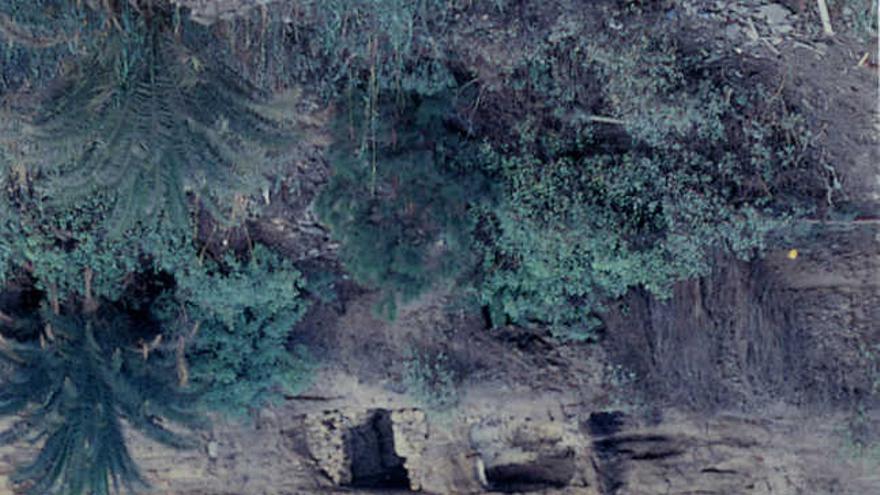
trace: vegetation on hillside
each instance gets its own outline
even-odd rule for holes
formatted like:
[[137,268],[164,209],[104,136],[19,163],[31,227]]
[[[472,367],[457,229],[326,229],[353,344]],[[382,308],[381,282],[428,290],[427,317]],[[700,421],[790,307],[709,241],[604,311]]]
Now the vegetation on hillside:
[[[0,6],[0,94],[6,102],[0,128],[0,275],[8,292],[29,293],[28,304],[1,308],[3,369],[0,414],[24,416],[2,439],[46,438],[39,455],[16,476],[31,493],[109,493],[143,484],[121,434],[124,422],[163,443],[185,448],[191,439],[164,428],[159,418],[198,428],[206,411],[240,416],[300,390],[314,366],[308,350],[290,345],[290,337],[308,309],[307,288],[327,281],[306,281],[298,266],[268,246],[250,241],[209,248],[206,229],[247,228],[291,168],[296,107],[288,96],[296,85],[334,109],[333,145],[326,156],[333,173],[314,206],[339,246],[339,259],[357,283],[382,292],[379,313],[392,318],[400,305],[441,287],[482,308],[493,326],[518,325],[543,329],[563,339],[590,339],[601,324],[605,304],[636,288],[663,297],[676,281],[704,274],[717,252],[747,258],[760,254],[769,232],[804,213],[829,193],[810,132],[781,95],[730,69],[736,61],[707,54],[667,36],[659,26],[607,30],[575,17],[537,32],[504,1],[389,0],[309,1],[256,9],[252,16],[207,27],[189,21],[188,13],[167,0],[15,0]],[[406,366],[408,387],[436,410],[454,406],[454,376],[441,357],[414,355]],[[472,19],[497,19],[528,42],[507,44],[500,60],[473,60],[467,48],[482,36]]]
[[[193,342],[187,349],[187,360],[190,364],[189,377],[195,387],[204,391],[200,400],[208,409],[240,415],[279,400],[283,394],[295,394],[308,377],[312,362],[303,348],[290,353],[286,347],[289,332],[308,308],[302,296],[303,279],[291,263],[261,246],[257,246],[245,262],[229,257],[219,262],[209,262],[186,273],[177,272],[175,292],[169,301],[171,309],[158,304],[153,310],[167,318],[172,315],[176,322]],[[174,308],[175,302],[183,302],[183,309]]]
[[[540,322],[569,337],[585,338],[596,325],[604,301],[624,295],[630,288],[641,287],[662,298],[674,282],[706,274],[714,252],[721,251],[748,259],[762,250],[767,234],[793,216],[805,213],[822,184],[815,184],[810,133],[798,117],[768,105],[774,100],[760,88],[737,87],[705,62],[705,56],[686,54],[666,39],[648,38],[632,43],[635,34],[624,33],[604,39],[576,30],[560,32],[553,46],[538,44],[517,69],[531,77],[514,102],[532,102],[538,94],[546,109],[522,108],[515,140],[485,146],[480,161],[500,191],[492,206],[479,207],[481,264],[476,288],[496,324]],[[600,94],[569,91],[573,88],[595,88]],[[570,60],[572,52],[584,54],[578,62]],[[570,67],[566,74],[559,74],[558,67]]]
[[[29,306],[1,308],[4,358],[2,414],[22,417],[2,438],[7,441],[46,439],[34,461],[20,468],[14,480],[30,493],[99,494],[141,489],[146,485],[126,447],[122,425],[138,429],[154,440],[183,449],[197,444],[185,430],[203,425],[206,411],[235,414],[275,401],[305,381],[311,368],[305,352],[287,352],[287,335],[306,309],[300,274],[291,264],[260,245],[247,252],[206,253],[200,233],[204,219],[221,228],[243,224],[268,200],[272,181],[286,163],[295,138],[290,125],[289,101],[268,98],[233,67],[208,28],[190,23],[186,14],[167,2],[76,2],[48,1],[5,3],[0,12],[7,58],[33,67],[4,66],[4,90],[34,95],[7,108],[0,135],[2,175],[0,273],[8,290],[31,293]],[[64,49],[48,40],[64,36]],[[177,421],[174,434],[162,425]]]
[[[455,163],[459,157],[474,151],[465,141],[447,130],[444,120],[451,110],[447,96],[417,98],[398,106],[377,100],[378,115],[368,117],[352,108],[353,115],[340,123],[340,133],[351,133],[342,137],[342,145],[331,158],[334,169],[334,176],[319,198],[318,211],[342,243],[341,256],[351,274],[361,283],[384,289],[385,295],[378,309],[386,316],[393,316],[398,302],[407,302],[440,281],[457,275],[470,264],[469,241],[472,220],[467,212],[468,198],[480,197],[488,184],[469,170]],[[356,124],[346,128],[347,120]]]
[[0,436],[3,443],[24,439],[33,442],[44,439],[39,453],[30,464],[21,467],[12,480],[25,485],[29,494],[88,494],[101,495],[146,485],[126,446],[122,421],[154,440],[176,448],[194,446],[194,439],[165,427],[167,420],[191,428],[200,426],[203,422],[192,410],[192,394],[178,387],[173,353],[166,352],[153,322],[129,314],[112,305],[90,306],[87,300],[82,307],[44,308],[15,329],[19,340],[1,340],[0,353],[7,369],[0,400],[1,414],[20,414],[20,418]]
[[480,105],[493,122],[475,116],[466,89],[435,94],[400,90],[357,98],[340,116],[337,153],[331,158],[335,174],[323,194],[319,210],[342,244],[343,261],[358,281],[385,291],[384,305],[410,299],[452,275],[460,275],[458,285],[487,308],[493,324],[547,325],[559,337],[587,339],[599,325],[603,303],[639,286],[662,298],[674,282],[706,273],[714,252],[727,252],[746,259],[760,252],[770,231],[807,212],[823,189],[809,130],[778,96],[723,76],[705,55],[688,53],[660,34],[596,34],[574,24],[558,27],[551,43],[536,43],[509,69],[501,91],[486,90]]

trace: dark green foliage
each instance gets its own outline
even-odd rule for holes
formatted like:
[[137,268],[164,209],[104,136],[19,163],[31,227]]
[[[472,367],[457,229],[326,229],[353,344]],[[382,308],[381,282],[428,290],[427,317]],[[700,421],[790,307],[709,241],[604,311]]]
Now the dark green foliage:
[[454,79],[446,64],[447,54],[438,39],[451,25],[455,13],[469,8],[444,0],[307,0],[285,8],[281,6],[278,16],[289,19],[287,34],[291,51],[285,58],[287,71],[296,80],[314,85],[328,98],[336,97],[344,90],[369,85],[379,92],[413,93],[431,95],[438,94],[454,85]]
[[[4,65],[1,91],[43,91],[48,78],[61,74],[37,108],[16,104],[0,123],[0,276],[40,298],[45,306],[58,304],[63,314],[30,315],[32,308],[13,308],[14,322],[4,321],[4,356],[12,368],[0,397],[0,412],[24,415],[14,428],[1,435],[3,442],[47,440],[33,464],[22,468],[16,478],[32,493],[99,494],[139,488],[145,485],[125,446],[121,425],[128,423],[151,438],[176,447],[190,446],[192,438],[165,429],[169,421],[182,427],[197,426],[198,420],[185,406],[201,405],[220,411],[238,413],[270,403],[302,386],[312,366],[303,349],[287,350],[287,335],[305,311],[302,275],[289,263],[257,245],[245,262],[231,256],[216,264],[196,247],[200,227],[243,223],[268,197],[271,177],[284,165],[291,147],[289,99],[266,104],[266,97],[237,72],[246,65],[230,62],[211,29],[193,24],[168,1],[79,2],[42,0],[33,2],[17,1],[0,6],[0,39],[8,48],[0,59],[17,65]],[[82,299],[90,311],[96,299],[105,302],[96,312],[77,312],[71,308]],[[191,384],[192,394],[179,390],[178,381]]]
[[103,237],[92,229],[105,216],[101,201],[92,198],[82,203],[79,207],[55,213],[40,200],[24,194],[16,194],[12,204],[6,206],[4,228],[7,234],[0,241],[0,262],[4,262],[7,278],[25,273],[32,279],[36,288],[64,300],[85,294],[83,274],[87,268],[93,272],[91,290],[93,295],[108,300],[117,300],[125,290],[133,274],[158,269],[169,271],[196,263],[194,249],[186,238],[146,229],[131,229],[136,234],[125,240]]
[[267,187],[264,174],[269,173],[265,153],[286,141],[277,121],[253,104],[245,87],[229,72],[208,63],[175,39],[171,27],[158,18],[147,21],[139,17],[121,16],[127,30],[122,33],[111,32],[102,50],[88,57],[68,75],[66,84],[48,101],[35,123],[39,140],[39,161],[47,171],[45,193],[58,207],[67,207],[80,199],[100,194],[113,205],[110,218],[111,231],[118,234],[139,224],[189,232],[187,192],[222,216],[239,220],[247,211],[248,195]]
[[[468,202],[479,195],[484,183],[474,174],[454,162],[454,157],[468,150],[468,143],[446,128],[444,119],[453,116],[448,100],[441,98],[416,99],[403,108],[396,108],[392,103],[380,102],[377,109],[368,109],[366,118],[354,108],[351,122],[355,125],[340,140],[338,153],[333,157],[334,175],[319,199],[318,212],[342,244],[341,256],[347,268],[359,283],[384,290],[385,297],[379,309],[387,316],[394,316],[397,300],[411,300],[434,283],[457,273],[470,264]],[[365,99],[366,107],[374,104]]]
[[116,238],[130,229],[145,228],[187,237],[191,232],[190,203],[208,209],[217,220],[241,222],[268,193],[268,178],[284,161],[281,151],[290,149],[291,135],[286,127],[288,102],[276,101],[276,111],[259,102],[263,97],[224,63],[215,51],[205,50],[206,28],[192,24],[167,2],[150,2],[145,7],[122,1],[111,9],[82,7],[82,22],[90,26],[97,22],[101,29],[87,29],[77,35],[86,38],[31,123],[33,142],[26,156],[37,185],[53,215],[82,206],[84,202],[97,200],[104,230]]
[[0,117],[0,283],[6,281],[9,272],[14,264],[16,245],[20,243],[18,218],[15,209],[10,203],[9,198],[6,192],[15,189],[15,183],[20,174],[17,170],[17,165],[20,161],[20,151],[14,137],[20,129],[20,123],[12,119],[7,119]]
[[408,357],[404,364],[403,382],[406,387],[407,393],[424,406],[434,412],[446,411],[454,407],[459,401],[458,380],[455,372],[452,368],[448,356],[442,352],[432,352],[413,349],[408,353]]
[[704,274],[712,248],[723,247],[745,254],[760,246],[764,233],[778,223],[751,207],[731,208],[716,197],[688,189],[694,185],[683,178],[681,187],[670,184],[659,163],[623,155],[617,161],[604,156],[572,160],[561,155],[539,167],[533,155],[502,157],[503,177],[510,189],[498,207],[486,213],[482,235],[483,264],[478,289],[495,322],[542,322],[571,337],[586,337],[597,322],[594,313],[602,308],[602,301],[623,295],[629,288],[641,286],[661,297],[674,281]]
[[[115,299],[128,275],[144,267],[145,256],[157,268],[168,270],[188,264],[196,258],[188,253],[195,228],[191,219],[193,207],[209,210],[215,221],[241,222],[268,197],[270,175],[282,165],[291,137],[286,128],[287,102],[276,102],[280,107],[271,111],[260,94],[228,67],[218,50],[210,50],[210,30],[192,23],[168,2],[27,2],[16,1],[4,8],[12,30],[31,32],[36,39],[51,37],[47,30],[76,39],[66,56],[67,69],[29,122],[11,114],[0,131],[0,159],[18,164],[13,178],[21,183],[3,190],[12,193],[2,219],[9,232],[0,248],[0,261],[4,268],[22,268],[35,277],[39,288],[64,296],[83,291],[79,276],[87,266],[95,272],[95,295]],[[36,55],[43,44],[26,47]],[[83,28],[70,31],[71,21]]]
[[44,439],[45,443],[32,463],[17,470],[13,480],[27,487],[27,493],[77,495],[82,494],[103,495],[119,491],[121,487],[131,490],[146,485],[125,445],[122,420],[151,439],[176,448],[194,447],[193,437],[171,431],[163,423],[169,421],[185,427],[198,427],[202,422],[190,409],[192,398],[177,387],[173,357],[159,348],[145,356],[137,348],[139,339],[152,339],[155,331],[146,324],[135,321],[112,307],[105,306],[92,313],[82,313],[72,308],[59,316],[44,310],[41,318],[34,318],[29,340],[22,342],[3,340],[0,357],[14,369],[5,377],[0,397],[0,414],[22,414],[22,418],[9,430],[0,435],[5,443],[24,438],[33,441]]
[[311,300],[317,303],[328,305],[339,303],[339,297],[337,284],[338,280],[338,274],[332,271],[320,269],[316,270],[307,270],[304,274],[305,282],[304,293],[308,295]]
[[[450,2],[446,0],[307,0],[254,9],[252,18],[207,28],[194,25],[169,1],[14,1],[0,7],[0,36],[8,45],[0,91],[39,89],[57,72],[62,75],[22,129],[23,117],[0,121],[0,275],[65,308],[84,295],[116,304],[85,315],[70,311],[18,321],[3,334],[26,342],[7,343],[5,359],[17,368],[0,394],[0,412],[26,414],[26,420],[1,436],[5,442],[28,436],[48,439],[42,454],[19,477],[34,482],[33,493],[109,492],[112,484],[135,487],[142,481],[120,435],[120,418],[163,443],[187,443],[162,427],[157,417],[188,424],[194,417],[176,405],[181,400],[237,415],[292,394],[307,380],[313,364],[301,349],[290,350],[288,336],[306,311],[305,294],[330,302],[332,283],[316,279],[308,286],[293,265],[259,245],[220,255],[198,233],[244,221],[269,194],[269,183],[291,150],[288,107],[270,112],[261,93],[299,83],[337,103],[336,138],[330,157],[334,173],[317,202],[318,213],[341,244],[340,257],[357,282],[383,291],[379,311],[393,317],[397,306],[442,283],[452,284],[488,309],[493,324],[538,325],[567,338],[586,339],[599,324],[604,303],[638,286],[662,297],[674,282],[705,273],[716,250],[746,258],[762,250],[766,234],[817,198],[815,163],[806,127],[777,93],[764,91],[728,60],[687,52],[642,26],[611,32],[556,6],[532,19],[484,18],[480,13],[502,11],[504,2]],[[455,377],[445,356],[421,353],[407,361],[405,381],[432,408],[447,408],[455,403]],[[491,31],[490,49],[472,56],[473,29]],[[200,399],[176,391],[172,368],[202,394]],[[136,350],[159,334],[166,340],[144,358]],[[519,44],[507,48],[500,41],[514,31]],[[463,26],[479,18],[493,28]]]
[[245,262],[228,257],[222,265],[209,262],[205,269],[177,273],[177,300],[185,303],[188,331],[198,325],[192,344],[188,349],[187,358],[190,364],[190,375],[194,385],[204,391],[202,401],[208,408],[238,415],[276,401],[285,394],[292,394],[308,380],[311,368],[310,359],[302,348],[292,353],[286,347],[288,335],[307,309],[301,293],[304,282],[299,272],[287,261],[258,245]]
[[[0,282],[6,282],[14,256],[13,251],[16,237],[14,236],[17,234],[13,215],[4,197],[0,193]],[[0,178],[0,188],[5,188],[5,181]],[[0,173],[2,173],[2,163],[0,163]],[[2,160],[2,155],[0,155],[0,160]]]
[[382,92],[347,100],[351,126],[339,133],[342,144],[355,140],[360,146],[333,160],[335,176],[319,201],[320,212],[341,243],[343,260],[358,281],[406,299],[422,292],[447,274],[476,270],[473,291],[489,311],[494,324],[542,324],[567,338],[584,339],[599,325],[603,303],[639,286],[663,298],[674,282],[706,273],[711,258],[718,249],[747,259],[762,249],[767,233],[814,204],[823,187],[806,127],[777,94],[769,94],[747,82],[726,76],[704,55],[685,53],[664,37],[647,33],[596,34],[575,23],[558,25],[548,39],[529,48],[527,55],[502,73],[507,80],[482,100],[481,114],[456,115],[454,99],[444,93],[427,99],[420,96],[381,98]]
[[98,2],[62,0],[10,0],[0,3],[0,92],[0,96],[8,91],[42,89],[61,72],[64,59],[93,50],[103,39],[102,32],[113,23],[114,11],[107,9],[108,3],[98,6]]
[[[553,47],[543,47],[526,62],[530,76],[523,95],[541,94],[554,124],[525,122],[519,127],[520,143],[486,151],[483,161],[504,191],[496,208],[484,210],[480,245],[483,261],[477,290],[496,322],[545,322],[562,335],[574,338],[587,338],[605,299],[619,297],[632,287],[643,287],[662,298],[676,281],[706,273],[711,255],[717,248],[747,258],[762,248],[766,234],[816,198],[815,167],[809,159],[810,134],[796,116],[767,107],[775,99],[757,89],[731,87],[703,68],[701,58],[681,56],[670,43],[648,38],[633,45],[620,39],[589,41],[596,38],[564,33]],[[602,90],[600,96],[567,91],[574,85],[592,85]],[[701,83],[688,82],[687,76],[701,73]],[[559,67],[571,67],[563,76],[555,73]],[[570,53],[581,53],[577,60],[570,59]],[[562,40],[576,45],[570,51]]]
[[[3,190],[10,193],[3,226],[10,232],[0,245],[0,262],[14,274],[25,276],[51,299],[74,300],[83,293],[162,314],[169,312],[128,294],[135,285],[171,274],[178,286],[172,306],[187,308],[188,322],[200,322],[198,338],[187,347],[193,382],[205,391],[205,404],[235,411],[258,406],[301,382],[307,367],[301,351],[295,359],[285,348],[286,334],[306,309],[298,293],[303,283],[297,270],[259,247],[248,264],[230,260],[218,266],[198,258],[193,242],[192,207],[208,209],[213,221],[243,222],[268,193],[270,175],[285,163],[284,152],[291,150],[286,101],[276,101],[274,110],[261,102],[263,95],[248,84],[227,62],[208,28],[193,24],[168,1],[94,3],[17,3],[6,10],[12,27],[46,39],[43,28],[63,31],[70,19],[87,24],[60,80],[35,114],[29,134],[10,125],[2,135],[26,152],[13,155],[12,146],[4,146],[4,155],[30,167],[19,182]],[[38,12],[52,6],[65,8],[41,24]],[[92,273],[88,290],[82,274]]]
[[471,21],[478,16],[496,16],[505,13],[510,0],[468,1],[428,0],[302,0],[295,2],[272,2],[251,10],[235,19],[217,23],[227,48],[239,61],[247,61],[236,67],[262,88],[288,84],[303,84],[331,102],[353,89],[371,87],[378,93],[402,95],[437,95],[457,86],[453,68],[459,61],[449,46],[450,39],[472,30]]

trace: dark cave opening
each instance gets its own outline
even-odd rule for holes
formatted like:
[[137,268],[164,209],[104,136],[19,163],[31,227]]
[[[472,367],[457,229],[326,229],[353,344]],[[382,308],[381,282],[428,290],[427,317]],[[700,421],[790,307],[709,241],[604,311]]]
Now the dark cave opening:
[[549,455],[541,456],[531,463],[504,464],[488,467],[485,471],[486,479],[492,492],[513,493],[537,491],[554,488],[558,489],[569,485],[574,475],[575,469],[574,452],[571,448]]
[[410,482],[408,474],[404,466],[404,459],[395,453],[392,425],[389,411],[382,409],[378,409],[371,412],[370,418],[363,424],[349,430],[346,445],[351,463],[351,470],[352,478],[350,486],[363,489],[400,490],[409,490]]

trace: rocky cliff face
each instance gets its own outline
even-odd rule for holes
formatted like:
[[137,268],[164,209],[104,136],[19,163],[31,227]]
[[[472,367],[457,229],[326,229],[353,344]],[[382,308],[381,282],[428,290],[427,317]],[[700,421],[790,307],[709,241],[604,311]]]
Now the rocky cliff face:
[[[637,418],[613,411],[588,413],[579,406],[546,403],[547,413],[556,408],[556,418],[508,415],[500,407],[497,415],[472,417],[453,422],[435,422],[419,409],[340,409],[262,418],[256,429],[232,424],[216,430],[201,452],[175,453],[136,440],[135,453],[158,493],[183,495],[349,493],[519,493],[604,495],[617,494],[789,494],[876,493],[880,482],[876,453],[852,453],[841,440],[841,429],[848,420],[843,416],[806,417],[780,410],[777,417],[720,415],[710,418],[666,411],[662,418]],[[2,473],[7,475],[10,452],[2,453]]]

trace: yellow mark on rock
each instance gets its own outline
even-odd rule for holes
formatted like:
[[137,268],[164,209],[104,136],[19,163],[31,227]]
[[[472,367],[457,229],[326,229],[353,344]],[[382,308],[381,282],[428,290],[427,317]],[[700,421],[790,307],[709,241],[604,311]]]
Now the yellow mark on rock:
[[788,251],[787,256],[789,259],[794,260],[798,257],[799,254],[797,249],[792,249]]

